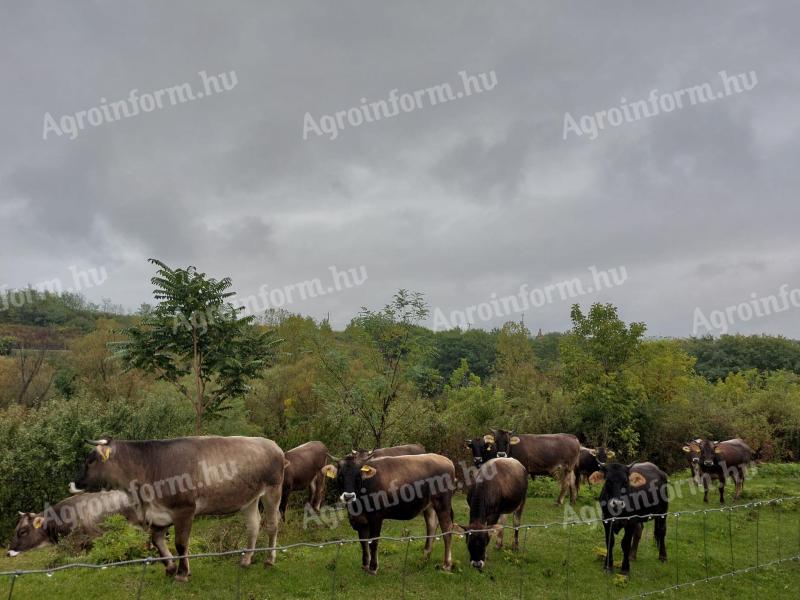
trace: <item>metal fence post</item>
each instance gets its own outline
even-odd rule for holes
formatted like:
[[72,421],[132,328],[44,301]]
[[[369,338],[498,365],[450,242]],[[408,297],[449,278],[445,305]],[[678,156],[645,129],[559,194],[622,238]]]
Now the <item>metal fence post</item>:
[[19,575],[15,574],[11,576],[11,582],[8,596],[8,600],[12,599],[15,583],[18,576]]
[[338,563],[343,542],[340,541],[337,545],[336,555],[335,555],[332,572],[331,593],[331,598],[335,600],[336,594],[336,584],[338,567]]
[[402,571],[402,584],[401,599],[405,599],[406,586],[407,564],[408,557],[409,553],[410,543],[411,541],[409,537],[406,541]]
[[138,587],[136,597],[137,600],[141,599],[143,588],[146,568],[149,563],[149,558],[142,563],[142,568]]

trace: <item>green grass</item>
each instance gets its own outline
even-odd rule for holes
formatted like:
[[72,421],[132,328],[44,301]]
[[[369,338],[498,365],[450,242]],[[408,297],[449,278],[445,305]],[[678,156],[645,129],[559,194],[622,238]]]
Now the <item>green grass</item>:
[[[238,557],[193,559],[191,582],[181,585],[164,576],[162,566],[150,565],[144,572],[142,598],[175,599],[204,598],[236,598],[237,585],[243,598],[330,598],[334,589],[338,598],[399,598],[404,578],[407,598],[531,598],[538,600],[569,598],[621,598],[706,577],[705,552],[708,556],[708,575],[720,574],[735,569],[800,554],[800,501],[733,511],[670,517],[668,524],[668,563],[660,564],[652,538],[652,524],[648,524],[629,578],[604,575],[600,556],[603,545],[602,527],[583,524],[532,529],[520,534],[524,546],[519,553],[490,548],[488,564],[482,573],[470,568],[464,539],[454,538],[455,572],[442,572],[443,543],[437,540],[430,562],[422,561],[422,541],[411,541],[404,575],[405,542],[381,542],[379,575],[371,577],[360,570],[360,545],[301,548],[279,553],[277,565],[266,570],[257,554],[249,570],[237,567]],[[81,570],[19,577],[15,583],[13,599],[73,598],[102,599],[136,596],[143,568],[136,566],[94,571]],[[795,598],[800,587],[800,561],[789,562],[659,595],[663,598]],[[800,496],[800,465],[766,465],[747,481],[740,503],[783,496]],[[239,518],[197,519],[193,536],[193,551],[228,549],[243,545],[244,533]],[[278,540],[282,544],[356,537],[346,520],[334,528],[302,528],[302,512],[292,509]],[[524,523],[562,522],[565,509],[554,506],[555,483],[536,481],[525,509]],[[0,570],[38,568],[52,564],[58,557],[54,549],[30,552],[14,559],[0,558]],[[671,501],[670,511],[720,507],[712,493],[712,503],[703,506],[701,495],[691,495],[683,485],[684,495]],[[424,534],[423,521],[419,518],[409,522],[386,521],[383,535]],[[591,506],[599,489],[583,486],[576,511]],[[466,522],[467,506],[461,494],[454,501],[457,522]],[[0,598],[7,595],[11,579],[0,580]],[[615,559],[621,560],[619,540],[615,548]],[[506,543],[509,547],[514,532],[506,531]],[[687,472],[672,476],[673,481],[689,476]]]

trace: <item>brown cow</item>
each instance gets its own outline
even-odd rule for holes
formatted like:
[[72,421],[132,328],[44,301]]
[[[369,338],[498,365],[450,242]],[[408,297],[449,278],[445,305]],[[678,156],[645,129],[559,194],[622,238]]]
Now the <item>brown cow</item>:
[[489,541],[490,529],[497,533],[497,548],[503,548],[503,526],[509,513],[513,513],[514,535],[513,550],[517,550],[519,545],[519,527],[525,504],[528,484],[528,474],[524,466],[514,458],[495,458],[481,465],[476,474],[474,482],[469,487],[467,493],[467,501],[470,507],[470,521],[468,526],[462,528],[467,534],[467,543],[471,566],[482,569],[486,559],[486,547]]
[[[193,520],[196,515],[224,515],[242,511],[245,518],[248,537],[247,548],[254,548],[260,526],[259,499],[264,498],[266,524],[270,547],[276,546],[280,499],[286,462],[282,451],[273,441],[263,438],[234,436],[230,437],[207,436],[145,441],[97,440],[74,483],[70,484],[70,492],[116,489],[129,492],[136,506],[140,520],[152,527],[156,546],[168,527],[174,524],[176,549],[179,556],[177,569],[172,565],[167,564],[167,575],[175,574],[176,581],[187,581],[190,574],[189,561],[186,556]],[[241,565],[250,565],[253,551],[243,553]],[[276,550],[267,553],[266,564],[274,564]]]
[[614,460],[615,454],[612,450],[608,450],[604,447],[588,448],[582,446],[580,449],[579,460],[578,464],[575,470],[575,482],[576,492],[580,492],[580,486],[583,479],[588,480],[591,474],[600,469],[600,467]]
[[285,452],[285,457],[289,464],[285,469],[280,508],[281,519],[284,519],[289,496],[291,492],[305,489],[309,490],[308,506],[318,513],[325,495],[325,476],[321,470],[327,461],[327,448],[321,441],[311,441]]
[[394,456],[417,455],[427,453],[426,449],[420,444],[413,443],[383,448],[378,448],[371,451],[363,449],[353,450],[351,453],[361,460],[367,460],[373,458],[377,458],[389,456]]
[[425,519],[427,535],[424,551],[426,558],[430,555],[438,519],[443,534],[445,547],[444,569],[448,571],[452,569],[451,540],[452,516],[452,495],[456,488],[455,471],[452,461],[438,454],[393,456],[362,460],[351,454],[338,461],[337,465],[326,465],[323,469],[328,477],[334,478],[341,493],[340,499],[347,505],[350,524],[358,533],[362,548],[362,568],[373,575],[378,571],[378,543],[384,519],[409,520],[422,513]]
[[532,479],[537,475],[555,475],[560,472],[561,488],[556,504],[561,505],[565,496],[569,491],[571,503],[575,503],[577,495],[574,472],[578,464],[581,444],[574,435],[561,433],[555,434],[522,434],[516,435],[512,432],[501,429],[492,429],[483,439],[492,446],[491,457],[514,457],[524,465]]
[[698,454],[698,463],[704,488],[704,502],[708,502],[708,485],[710,480],[715,479],[719,481],[719,493],[721,505],[725,502],[724,496],[725,480],[729,476],[734,480],[735,488],[734,502],[740,497],[748,464],[752,458],[752,451],[742,439],[737,438],[721,442],[700,439],[684,447],[684,451],[690,454],[694,453]]
[[[132,525],[141,526],[129,495],[121,491],[114,490],[105,492],[78,494],[67,498],[39,513],[20,512],[20,518],[12,536],[7,555],[12,558],[23,552],[53,545],[74,531],[80,531],[92,539],[102,534],[100,526],[107,517],[116,514],[122,514]],[[171,557],[168,551],[162,557]]]

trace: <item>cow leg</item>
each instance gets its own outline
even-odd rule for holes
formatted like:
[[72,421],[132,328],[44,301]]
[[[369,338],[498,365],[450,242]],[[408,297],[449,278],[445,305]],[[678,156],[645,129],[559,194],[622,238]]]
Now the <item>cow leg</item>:
[[267,487],[262,497],[264,506],[264,518],[268,539],[268,545],[271,549],[267,553],[264,565],[269,566],[275,564],[277,553],[276,548],[277,544],[278,526],[280,518],[279,506],[282,493],[282,486],[278,485],[273,485]]
[[734,501],[738,500],[741,494],[742,488],[743,477],[742,473],[738,467],[734,467],[732,471],[732,478],[733,476],[735,486]]
[[624,528],[624,534],[621,542],[621,546],[623,554],[623,558],[620,571],[621,575],[628,575],[630,568],[630,555],[633,535],[636,525],[628,523]]
[[582,482],[582,477],[579,471],[576,469],[574,472],[575,490],[576,496],[578,495],[580,490],[580,486]]
[[378,547],[382,526],[382,522],[376,519],[376,520],[370,523],[369,531],[370,543],[369,541],[370,559],[368,573],[372,575],[376,575],[378,570]]
[[656,517],[654,520],[654,537],[659,549],[659,560],[662,562],[667,562],[666,540],[667,516],[662,517]]
[[704,494],[703,499],[704,503],[708,503],[708,491],[710,475],[704,474],[702,476],[702,481],[704,490]]
[[614,534],[611,522],[603,522],[604,527],[606,544],[606,557],[604,565],[606,571],[613,572],[613,556]]
[[169,559],[164,561],[166,569],[166,576],[172,576],[176,573],[177,567],[174,561],[172,560],[173,556],[169,550],[165,537],[167,531],[169,527],[165,527],[151,526],[151,540],[162,558]]
[[428,506],[423,512],[426,528],[426,539],[424,549],[424,557],[428,559],[432,551],[435,532],[438,523],[435,510],[434,510],[433,506]]
[[436,512],[444,541],[444,560],[443,571],[452,571],[452,530],[453,526],[452,515],[452,493],[446,493],[441,495],[434,497],[433,502]]
[[514,540],[512,548],[515,552],[519,550],[519,528],[521,524],[522,516],[525,504],[525,500],[523,497],[523,500],[519,507],[515,510],[513,519],[514,529]]
[[282,491],[279,507],[280,519],[285,522],[285,516],[290,490],[288,487],[284,487]]
[[630,555],[630,560],[636,560],[638,551],[639,544],[642,536],[643,530],[643,523],[637,523],[633,532]]
[[725,481],[725,477],[724,472],[719,478],[719,488],[720,504],[724,504],[725,502],[724,495]]
[[358,529],[358,534],[362,550],[362,570],[369,571],[370,555],[370,551],[368,539],[370,536],[370,531],[368,526],[363,526]]
[[320,470],[314,478],[314,498],[312,502],[313,507],[316,512],[319,513],[325,495],[326,483],[326,477]]
[[567,469],[567,476],[570,494],[570,504],[574,506],[577,500],[577,493],[578,491],[575,473],[574,469]]
[[502,549],[504,541],[504,536],[505,524],[507,521],[508,514],[502,514],[496,523],[502,526],[498,530],[496,536],[496,549]]
[[[261,516],[258,509],[258,498],[244,506],[241,510],[244,517],[247,535],[247,550],[255,548],[259,531]],[[240,563],[243,567],[249,566],[251,563],[253,551],[247,551],[243,553]]]
[[189,559],[185,556],[188,552],[190,536],[193,522],[194,512],[194,508],[189,508],[181,511],[173,516],[174,527],[175,531],[175,542],[177,554],[179,555],[177,572],[175,576],[175,580],[181,582],[186,582],[191,574],[189,564]]

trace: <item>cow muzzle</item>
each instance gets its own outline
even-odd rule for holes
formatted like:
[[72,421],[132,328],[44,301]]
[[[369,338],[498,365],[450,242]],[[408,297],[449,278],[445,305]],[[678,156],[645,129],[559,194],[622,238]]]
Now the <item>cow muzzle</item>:
[[340,499],[342,501],[348,503],[346,502],[351,502],[355,500],[356,498],[356,494],[352,492],[346,492],[341,494]]
[[704,466],[709,467],[713,466],[714,464],[713,460],[707,460],[703,461],[703,463]]
[[609,501],[609,506],[612,511],[621,511],[625,507],[625,503],[622,499],[614,498]]
[[485,562],[482,560],[476,561],[472,560],[474,561],[470,561],[470,565],[475,568],[479,569],[483,569]]
[[507,453],[505,452],[498,452],[496,457],[505,458],[507,457]]
[[700,461],[700,459],[696,457],[692,459],[692,462],[695,463],[699,463]]
[[21,553],[19,552],[14,550],[10,550],[7,552],[7,556],[12,558],[15,557]]

